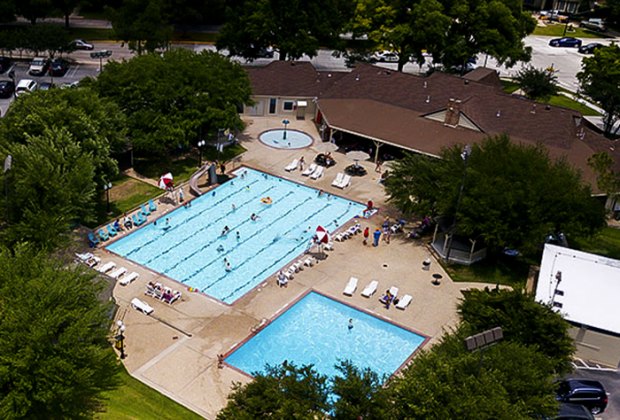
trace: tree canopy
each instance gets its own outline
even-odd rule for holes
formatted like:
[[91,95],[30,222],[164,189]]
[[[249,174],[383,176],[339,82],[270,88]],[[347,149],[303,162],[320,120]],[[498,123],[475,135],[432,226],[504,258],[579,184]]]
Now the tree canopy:
[[128,135],[131,139],[135,150],[147,154],[164,156],[171,151],[187,146],[200,138],[214,137],[220,128],[241,129],[243,125],[237,110],[239,105],[250,102],[250,84],[246,73],[241,66],[216,53],[205,51],[199,54],[183,49],[174,49],[161,55],[151,54],[135,57],[128,61],[108,63],[98,78],[87,83],[102,96],[116,102],[127,117]]
[[316,1],[300,0],[247,0],[236,3],[228,9],[226,22],[220,32],[217,43],[218,49],[227,48],[231,55],[238,55],[251,59],[256,58],[261,48],[272,47],[280,53],[280,60],[297,59],[304,55],[315,57],[320,46],[329,47],[337,44],[344,25],[350,15],[351,2],[347,0],[320,0]]
[[474,331],[479,332],[496,327],[502,327],[505,340],[517,342],[529,346],[535,347],[538,352],[548,357],[556,374],[568,373],[571,369],[570,364],[574,350],[573,340],[568,334],[569,325],[560,314],[553,311],[550,307],[536,302],[533,297],[519,290],[507,290],[498,288],[491,290],[469,290],[465,299],[459,304],[458,309],[461,319]]
[[0,417],[7,419],[91,418],[102,402],[100,392],[113,388],[118,367],[115,354],[110,348],[107,338],[109,330],[108,308],[97,300],[98,286],[93,281],[93,276],[74,268],[63,266],[62,262],[33,251],[24,246],[17,246],[11,251],[5,248],[0,249],[0,355]]
[[233,386],[233,391],[228,397],[228,405],[217,414],[217,420],[248,420],[268,417],[275,420],[282,420],[294,418],[320,418],[328,407],[328,397],[327,378],[316,371],[311,365],[299,367],[289,363],[278,366],[266,366],[266,373],[255,373],[253,381],[245,385],[237,383]]
[[462,145],[442,150],[440,159],[410,154],[396,164],[392,173],[385,183],[389,199],[404,212],[444,216],[449,220],[457,220],[456,232],[474,238],[482,238],[491,249],[514,248],[526,253],[534,253],[538,251],[545,237],[551,233],[563,232],[567,236],[585,236],[593,233],[604,225],[604,211],[602,205],[592,198],[590,187],[582,183],[580,173],[569,165],[565,160],[552,161],[543,146],[531,146],[512,143],[506,135],[486,139],[482,143],[474,145],[466,162],[462,156]]
[[163,0],[124,0],[120,7],[113,9],[109,7],[108,12],[112,25],[114,31],[117,37],[128,43],[129,49],[140,55],[144,52],[153,52],[161,48],[167,47],[172,37],[173,28],[170,24],[170,18],[167,14]]
[[614,43],[610,45],[596,49],[593,56],[584,58],[582,62],[582,69],[577,75],[582,92],[600,104],[605,112],[604,121],[604,135],[610,138],[617,137],[619,128],[616,123],[620,120],[620,46]]
[[[500,63],[511,66],[517,61],[529,61],[532,50],[524,45],[523,38],[534,30],[535,24],[529,13],[523,11],[521,2],[514,0],[472,0],[464,1],[442,0],[356,0],[355,5],[355,12],[347,27],[356,38],[368,37],[372,48],[392,50],[399,54],[399,72],[411,57],[421,64],[425,63],[425,54],[431,54],[435,63],[441,63],[448,69],[458,66],[463,66],[473,57],[480,53],[485,53],[493,57]],[[368,49],[368,44],[362,44],[364,49]]]
[[535,100],[547,100],[558,92],[557,77],[553,72],[543,69],[538,69],[531,66],[527,66],[519,71],[514,80],[519,83],[521,89],[528,98]]

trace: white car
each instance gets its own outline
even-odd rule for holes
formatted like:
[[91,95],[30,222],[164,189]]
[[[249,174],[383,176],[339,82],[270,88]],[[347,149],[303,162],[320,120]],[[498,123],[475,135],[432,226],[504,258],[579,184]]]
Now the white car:
[[46,58],[40,57],[36,57],[31,61],[29,69],[28,74],[36,76],[41,76],[46,74],[50,65],[50,60]]
[[76,50],[93,50],[94,48],[93,44],[87,42],[81,39],[76,39],[72,41],[71,40],[70,47]]
[[376,52],[372,55],[371,60],[379,62],[397,62],[399,61],[399,57],[397,53],[396,52],[388,51],[382,51],[380,52]]
[[25,93],[29,93],[35,91],[38,87],[38,86],[37,82],[31,79],[23,79],[19,81],[15,90],[15,96],[19,96]]

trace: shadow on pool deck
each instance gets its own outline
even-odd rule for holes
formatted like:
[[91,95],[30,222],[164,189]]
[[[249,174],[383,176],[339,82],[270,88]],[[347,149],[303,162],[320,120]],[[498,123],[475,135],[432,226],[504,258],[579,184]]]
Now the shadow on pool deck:
[[[383,242],[377,247],[363,245],[360,233],[344,242],[336,242],[334,248],[317,264],[298,273],[285,289],[278,287],[273,276],[229,306],[199,293],[193,293],[184,288],[182,299],[171,306],[143,294],[147,281],[158,281],[173,288],[180,288],[179,284],[102,250],[96,251],[104,261],[111,260],[140,273],[140,278],[127,286],[116,285],[114,295],[121,308],[117,315],[126,325],[126,367],[133,376],[207,418],[214,419],[218,411],[224,406],[233,381],[248,382],[247,376],[229,367],[218,369],[217,355],[226,353],[238,343],[246,339],[262,321],[271,319],[298,297],[312,289],[393,321],[430,337],[428,346],[434,344],[446,327],[455,326],[457,319],[456,306],[464,289],[485,285],[453,282],[434,259],[430,271],[422,270],[422,261],[432,257],[425,247],[395,234],[390,244]],[[281,128],[280,117],[250,119],[241,144],[249,150],[239,160],[228,165],[229,172],[243,164],[361,202],[371,199],[383,209],[369,220],[363,220],[363,226],[378,227],[388,211],[384,208],[385,196],[372,162],[360,162],[368,169],[368,176],[353,179],[351,186],[341,190],[331,186],[332,179],[351,163],[343,154],[333,153],[338,165],[327,170],[317,182],[301,176],[300,171],[286,172],[283,168],[294,159],[302,156],[310,163],[318,151],[312,147],[300,150],[277,150],[266,146],[255,140],[257,134],[269,128]],[[411,294],[414,300],[406,310],[386,309],[378,300],[383,291],[397,285],[400,295]],[[158,319],[137,312],[129,307],[129,303],[135,296],[152,306]],[[312,122],[292,120],[289,128],[305,131],[317,141],[318,134]],[[351,275],[359,278],[358,288],[352,297],[343,296],[342,291]],[[361,290],[373,279],[380,281],[377,293],[370,298],[361,297]],[[440,286],[432,285],[433,273],[440,273],[443,277]]]

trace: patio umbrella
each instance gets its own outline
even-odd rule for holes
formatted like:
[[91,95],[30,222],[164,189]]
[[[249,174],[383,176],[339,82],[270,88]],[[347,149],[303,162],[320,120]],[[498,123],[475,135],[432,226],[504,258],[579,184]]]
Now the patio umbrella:
[[173,176],[170,172],[161,176],[158,184],[159,188],[167,190],[172,188],[174,187],[173,180]]
[[330,236],[328,231],[323,227],[319,225],[316,230],[316,236],[319,249],[319,253],[320,251],[322,255],[323,253],[323,246],[324,244],[328,244],[330,241]]
[[370,155],[368,153],[361,151],[351,151],[345,154],[350,159],[354,160],[357,167],[359,161],[362,160],[366,160],[370,159]]
[[330,236],[328,231],[323,227],[319,225],[316,230],[317,242],[320,244],[325,244],[329,243],[330,240]]
[[320,142],[316,144],[315,143],[314,148],[321,153],[325,153],[337,151],[338,147],[335,143],[327,142]]

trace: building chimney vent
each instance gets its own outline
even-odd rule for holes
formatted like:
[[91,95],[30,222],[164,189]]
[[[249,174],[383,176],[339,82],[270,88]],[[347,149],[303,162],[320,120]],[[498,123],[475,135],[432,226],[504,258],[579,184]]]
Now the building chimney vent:
[[450,126],[457,127],[460,119],[461,105],[461,101],[457,99],[450,98],[446,111],[445,116],[444,124]]
[[428,103],[430,103],[431,99],[431,96],[429,95],[427,95],[425,102]]
[[497,110],[496,115],[496,117],[499,117],[497,118],[501,117],[501,110]]
[[358,73],[355,78],[356,81],[359,81],[360,79],[360,77]]
[[424,81],[423,84],[423,88],[426,89],[428,84],[427,81]]
[[531,114],[535,114],[536,112],[536,106],[537,106],[536,104],[532,104],[532,107],[530,112]]

